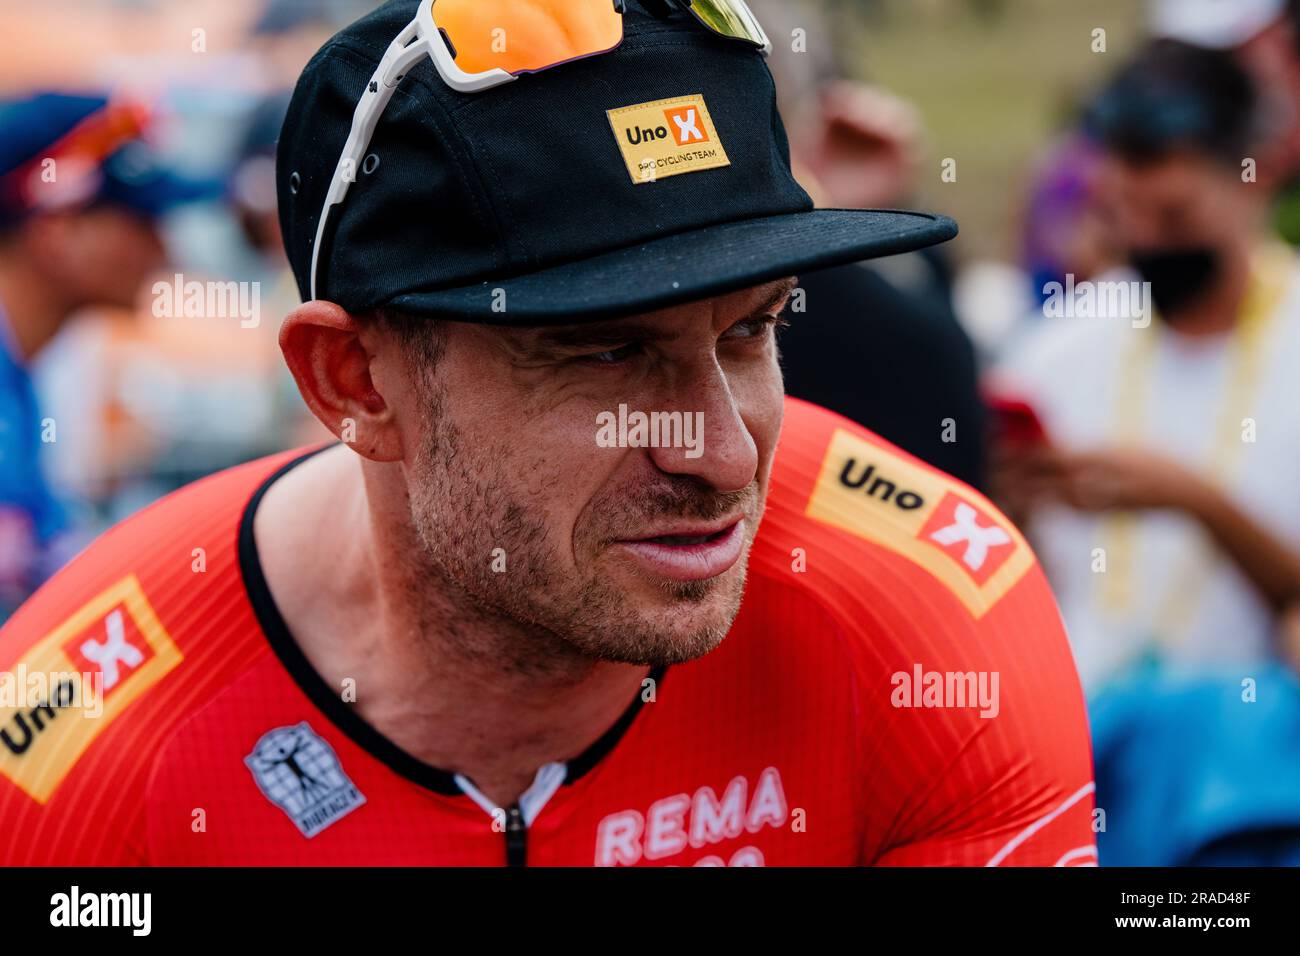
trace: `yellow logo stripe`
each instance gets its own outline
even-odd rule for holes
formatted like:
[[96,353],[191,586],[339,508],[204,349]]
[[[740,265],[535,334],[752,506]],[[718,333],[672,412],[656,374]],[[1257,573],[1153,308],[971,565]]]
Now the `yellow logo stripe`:
[[[21,754],[0,742],[0,772],[40,803],[44,804],[99,734],[148,689],[179,664],[183,656],[146,599],[137,577],[133,573],[102,592],[31,648],[7,676],[15,693],[0,706],[0,729],[6,730],[14,744],[29,741]],[[90,689],[84,686],[87,674],[68,655],[64,647],[79,636],[103,641],[106,618],[119,608],[153,652],[139,667],[126,671],[117,684],[100,695],[93,685],[99,682],[92,673]],[[42,684],[53,685],[54,677],[72,684],[72,699],[79,702],[99,700],[99,705],[57,709],[52,719],[46,712],[33,718],[32,710],[47,700],[25,700],[28,683],[35,674]],[[26,725],[30,739],[19,728]]]
[[[914,464],[843,429],[835,430],[805,512],[809,517],[852,533],[909,559],[945,585],[978,619],[994,606],[1034,563],[1033,554],[1023,536],[982,496],[943,474]],[[940,546],[921,532],[950,494],[978,511],[980,525],[1000,527],[1008,540],[1005,553],[996,556],[1000,563],[981,585],[956,555]]]

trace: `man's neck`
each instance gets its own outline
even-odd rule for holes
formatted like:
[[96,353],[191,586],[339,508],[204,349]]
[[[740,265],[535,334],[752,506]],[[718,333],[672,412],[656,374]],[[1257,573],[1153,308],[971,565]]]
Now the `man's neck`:
[[18,351],[18,359],[24,363],[32,361],[57,333],[75,309],[64,292],[42,278],[19,256],[0,256],[0,306],[4,311]]
[[395,744],[428,764],[466,775],[491,799],[506,807],[527,789],[542,764],[576,757],[614,724],[639,693],[648,668],[595,662],[578,657],[566,644],[552,643],[455,600],[451,589],[411,560],[418,552],[410,523],[371,505],[359,459],[350,449],[339,447],[319,454],[281,477],[264,497],[255,519],[256,540],[265,575],[289,630],[319,675],[333,688],[355,687],[355,706],[360,715]]

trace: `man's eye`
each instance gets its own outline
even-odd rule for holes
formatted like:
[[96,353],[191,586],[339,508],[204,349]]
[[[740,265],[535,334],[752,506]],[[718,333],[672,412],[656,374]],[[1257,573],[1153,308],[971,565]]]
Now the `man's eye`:
[[634,356],[639,348],[635,343],[596,353],[579,356],[577,361],[600,365],[611,365],[618,364]]
[[779,324],[784,325],[784,320],[775,315],[764,315],[741,320],[728,329],[723,337],[729,338],[750,339],[762,337]]

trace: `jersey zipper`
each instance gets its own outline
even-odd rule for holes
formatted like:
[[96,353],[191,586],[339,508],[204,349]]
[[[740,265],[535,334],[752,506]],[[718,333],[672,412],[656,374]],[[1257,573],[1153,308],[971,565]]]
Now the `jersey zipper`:
[[506,865],[511,867],[526,866],[526,840],[527,830],[523,815],[517,802],[506,809],[506,826],[505,830],[506,852]]

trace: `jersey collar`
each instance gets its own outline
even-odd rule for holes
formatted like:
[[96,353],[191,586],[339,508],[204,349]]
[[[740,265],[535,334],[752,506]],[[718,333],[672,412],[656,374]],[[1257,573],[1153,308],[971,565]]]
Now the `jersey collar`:
[[[285,463],[261,482],[247,503],[240,522],[238,542],[238,559],[248,599],[260,627],[272,649],[295,682],[317,708],[341,731],[361,747],[396,773],[429,790],[446,796],[462,796],[465,792],[457,782],[455,773],[426,763],[399,747],[368,723],[333,690],[312,666],[293,637],[272,595],[261,564],[254,535],[254,520],[257,509],[266,493],[279,478],[315,455],[336,445],[332,442],[307,452]],[[572,784],[589,772],[612,750],[631,726],[642,706],[642,696],[638,694],[617,721],[598,739],[579,755],[561,766],[565,768],[564,785]],[[656,686],[661,686],[667,668],[661,665],[650,674]]]

